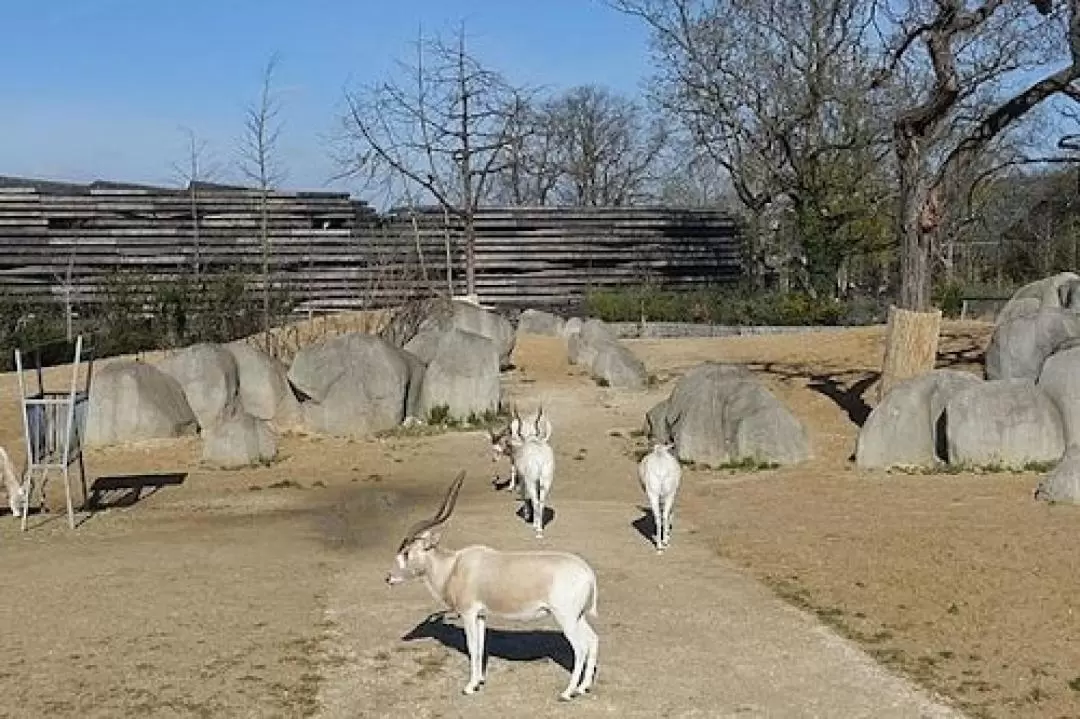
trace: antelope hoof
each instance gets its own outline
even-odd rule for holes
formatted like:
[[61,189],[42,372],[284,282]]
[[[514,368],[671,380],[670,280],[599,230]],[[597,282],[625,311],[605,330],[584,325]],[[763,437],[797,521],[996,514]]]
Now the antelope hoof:
[[563,692],[563,693],[559,695],[559,701],[570,701],[574,698],[575,694],[572,690],[568,690]]
[[471,695],[477,692],[479,688],[480,682],[471,683],[471,682],[464,687],[462,691],[464,695]]

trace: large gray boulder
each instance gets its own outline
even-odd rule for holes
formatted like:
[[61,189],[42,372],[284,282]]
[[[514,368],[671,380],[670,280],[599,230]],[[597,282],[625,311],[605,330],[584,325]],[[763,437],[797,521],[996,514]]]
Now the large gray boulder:
[[1034,314],[1017,316],[998,325],[995,329],[986,351],[985,370],[987,379],[1001,379],[1020,378],[1034,381],[1038,379],[1046,358],[1059,351],[1080,344],[1080,314],[1058,308],[1040,310]]
[[[652,441],[666,443],[674,441],[674,425],[680,421],[676,409],[694,401],[694,391],[703,384],[742,380],[755,381],[753,373],[743,365],[706,362],[689,371],[673,388],[668,398],[655,405],[646,413],[645,424],[645,432]],[[688,446],[687,451],[693,451]]]
[[1042,300],[1038,297],[1029,297],[1014,298],[1010,300],[995,318],[995,327],[1016,318],[1036,314],[1042,307]]
[[494,342],[483,336],[462,330],[454,329],[442,334],[424,373],[419,396],[419,416],[426,419],[435,407],[447,406],[450,417],[462,419],[498,410],[500,398],[499,365],[499,354]]
[[572,364],[587,367],[593,377],[613,387],[638,389],[647,385],[648,375],[645,365],[623,344],[617,338],[614,332],[600,319],[589,319],[580,323],[580,327],[567,336],[568,361]]
[[516,333],[513,324],[501,315],[465,301],[452,301],[452,327],[488,338],[493,342],[499,354],[500,370],[511,366],[511,357],[516,341]]
[[614,341],[600,344],[595,346],[596,353],[590,366],[591,375],[608,386],[623,389],[641,389],[647,386],[648,376],[645,364],[620,342]]
[[434,344],[442,334],[452,329],[459,329],[486,337],[494,343],[499,353],[501,370],[512,366],[511,358],[516,339],[516,332],[512,323],[500,314],[483,308],[467,300],[458,298],[453,300],[435,299],[410,304],[398,309],[380,334],[398,347],[412,346],[410,351],[416,353],[425,363],[429,361]]
[[1064,453],[1065,441],[1060,414],[1051,399],[1029,379],[990,380],[958,390],[949,398],[945,408],[946,440],[949,464],[956,466],[999,466],[1019,468],[1033,462],[1058,461]]
[[290,428],[299,424],[301,416],[300,405],[287,378],[288,368],[279,360],[249,343],[241,340],[226,344],[225,348],[233,356],[238,370],[240,403],[245,411],[256,418],[272,422],[280,429]]
[[1063,272],[1027,284],[1016,291],[999,313],[996,319],[996,324],[1001,324],[1017,317],[1035,313],[1041,309],[1055,309],[1065,307],[1073,307],[1075,288],[1080,276],[1072,272]]
[[600,345],[618,342],[616,335],[603,321],[596,319],[589,319],[582,322],[579,330],[568,336],[568,359],[571,364],[587,367],[591,366],[599,350]]
[[411,418],[422,419],[423,415],[421,409],[421,394],[424,377],[426,373],[426,364],[410,352],[404,350],[402,354],[408,366],[409,378],[406,394],[405,419]]
[[563,331],[566,323],[564,319],[554,314],[533,309],[526,309],[521,314],[518,320],[517,333],[559,337],[563,336]]
[[152,365],[137,361],[117,360],[105,365],[95,373],[89,395],[83,442],[88,446],[101,446],[141,440],[176,437],[194,434],[197,430],[197,421],[178,382]]
[[1057,466],[1042,478],[1035,489],[1034,496],[1036,500],[1063,503],[1080,503],[1080,446],[1073,445],[1069,447],[1062,459]]
[[869,415],[860,430],[856,442],[856,466],[863,468],[917,467],[933,467],[948,460],[942,416],[949,398],[959,390],[981,383],[982,379],[970,373],[940,368],[906,380],[895,385]]
[[1066,278],[1057,288],[1057,292],[1062,308],[1072,311],[1080,311],[1080,277],[1075,278]]
[[1080,346],[1058,352],[1047,358],[1044,364],[1037,384],[1054,403],[1061,417],[1066,445],[1080,444]]
[[807,433],[801,422],[769,391],[741,367],[705,362],[679,380],[668,399],[655,406],[646,416],[647,429],[652,442],[675,442],[679,460],[714,466],[749,460],[765,463],[794,464],[808,459],[811,455]]
[[438,329],[434,327],[428,327],[418,332],[414,337],[404,344],[403,349],[421,361],[425,365],[431,362],[435,355],[441,340],[450,330]]
[[277,438],[269,422],[237,408],[214,425],[202,431],[203,447],[202,458],[204,462],[222,468],[237,468],[269,463],[274,459],[277,453]]
[[303,348],[298,352],[288,373],[290,383],[308,399],[301,404],[304,427],[315,433],[348,436],[361,436],[392,428],[401,424],[405,418],[411,383],[421,381],[414,369],[419,365],[403,350],[376,336],[360,333],[346,333]]
[[573,335],[579,333],[583,327],[584,321],[579,317],[571,317],[565,321],[561,331],[561,337],[568,339]]
[[231,353],[221,345],[210,343],[198,343],[176,351],[156,364],[159,369],[177,381],[183,389],[185,397],[201,428],[212,426],[234,410],[239,403],[239,374],[236,361]]

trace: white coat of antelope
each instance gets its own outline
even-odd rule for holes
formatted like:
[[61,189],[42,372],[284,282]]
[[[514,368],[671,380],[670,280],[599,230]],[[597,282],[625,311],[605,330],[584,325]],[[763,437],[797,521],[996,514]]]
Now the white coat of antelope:
[[18,479],[9,455],[4,448],[0,446],[0,470],[8,495],[8,502],[14,517],[20,518],[27,509],[26,504],[25,489]]
[[496,456],[509,455],[512,462],[510,484],[511,488],[517,487],[519,479],[524,498],[528,500],[531,521],[537,538],[543,538],[544,509],[553,484],[554,454],[549,442],[553,427],[541,406],[529,422],[523,421],[515,409],[509,429],[500,435],[492,436],[492,447]]
[[642,458],[638,465],[638,475],[641,486],[647,496],[653,517],[655,530],[654,541],[658,553],[662,553],[669,543],[674,505],[681,478],[681,466],[672,452],[674,445],[670,444],[655,444],[652,450]]
[[447,521],[453,511],[465,474],[462,470],[452,483],[439,509],[432,518],[420,521],[407,531],[386,580],[390,586],[415,578],[422,579],[435,599],[461,618],[470,661],[470,677],[462,693],[474,694],[485,681],[484,666],[486,623],[489,617],[528,621],[552,616],[572,646],[574,661],[569,684],[559,697],[565,701],[590,690],[595,679],[599,639],[585,615],[596,617],[597,585],[595,572],[583,558],[566,552],[538,551],[507,552],[480,545],[451,550],[439,546],[440,535],[434,530]]
[[[508,489],[512,491],[517,488],[517,471],[514,465],[510,442],[511,438],[521,441],[529,437],[545,436],[545,441],[549,441],[553,431],[551,422],[545,415],[542,405],[532,414],[528,415],[523,419],[519,414],[515,405],[511,415],[511,423],[499,433],[491,433],[492,453],[492,461],[496,462],[503,457],[509,458],[511,462],[510,467]],[[499,482],[497,475],[494,481]]]

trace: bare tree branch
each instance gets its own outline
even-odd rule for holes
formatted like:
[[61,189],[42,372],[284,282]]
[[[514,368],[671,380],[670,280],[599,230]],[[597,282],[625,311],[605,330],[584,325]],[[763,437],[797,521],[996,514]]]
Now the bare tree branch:
[[280,55],[274,52],[263,67],[258,99],[248,107],[245,113],[244,131],[240,143],[240,172],[258,188],[259,236],[261,252],[262,314],[265,349],[274,354],[271,344],[271,292],[273,281],[270,265],[272,251],[269,227],[269,192],[285,179],[286,173],[278,158],[278,143],[283,126],[280,117],[281,106],[275,88],[276,74],[280,61]]
[[373,86],[345,91],[347,110],[342,120],[343,141],[348,153],[342,158],[342,175],[365,178],[369,182],[382,184],[392,196],[415,190],[461,220],[464,228],[466,261],[466,293],[475,294],[475,211],[486,200],[492,176],[501,169],[501,158],[513,140],[521,98],[528,91],[510,86],[498,73],[486,68],[467,51],[464,28],[450,40],[420,37],[412,64],[399,63],[399,75]]

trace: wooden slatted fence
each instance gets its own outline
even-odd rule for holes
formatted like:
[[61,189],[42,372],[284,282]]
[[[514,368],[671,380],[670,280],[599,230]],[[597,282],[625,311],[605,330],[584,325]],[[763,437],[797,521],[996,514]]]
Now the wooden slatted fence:
[[[194,271],[197,257],[201,271],[229,270],[241,272],[257,288],[262,264],[259,192],[248,189],[206,184],[197,186],[194,207],[190,190],[101,182],[84,185],[0,177],[0,291],[22,294],[35,300],[60,299],[68,290],[75,304],[102,302],[110,277],[119,270],[133,270],[150,282],[169,282]],[[476,217],[477,288],[481,301],[498,305],[559,306],[579,300],[591,289],[650,282],[682,290],[730,282],[740,277],[738,229],[731,217],[719,211],[640,207],[570,208],[507,208],[483,208]],[[413,293],[464,291],[463,234],[460,221],[438,210],[377,212],[343,192],[273,192],[267,198],[271,279],[303,307],[329,309],[385,306]]]

